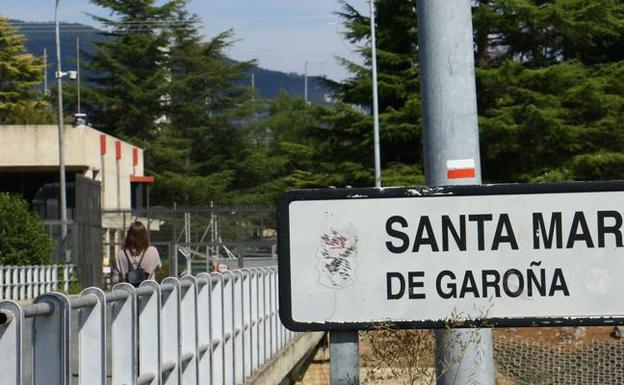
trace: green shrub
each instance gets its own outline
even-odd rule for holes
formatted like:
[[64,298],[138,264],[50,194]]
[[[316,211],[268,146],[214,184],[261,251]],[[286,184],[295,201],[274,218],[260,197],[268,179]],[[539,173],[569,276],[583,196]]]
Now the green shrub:
[[33,265],[50,263],[50,257],[54,247],[52,239],[46,231],[39,217],[29,209],[28,203],[19,196],[0,192],[0,265]]

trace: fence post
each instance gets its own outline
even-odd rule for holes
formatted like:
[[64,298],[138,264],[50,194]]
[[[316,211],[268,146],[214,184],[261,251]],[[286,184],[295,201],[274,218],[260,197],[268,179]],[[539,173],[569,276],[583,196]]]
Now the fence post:
[[212,352],[212,384],[218,385],[222,385],[225,374],[225,364],[224,345],[225,341],[224,330],[224,315],[222,310],[224,301],[223,287],[224,285],[222,273],[215,272],[210,274],[210,293],[211,297],[210,304]]
[[[0,322],[0,352],[2,352],[2,357],[0,360],[0,373],[2,377],[0,382],[10,385],[22,385],[23,347],[22,334],[23,336],[23,315],[22,310],[16,302],[10,301],[0,301],[0,317],[5,322]],[[2,271],[0,271],[0,276],[2,275]]]
[[9,283],[12,293],[10,298],[17,300],[19,300],[19,291],[18,282],[19,284],[18,272],[17,267],[13,266],[12,268],[11,266],[9,271],[11,275],[11,277],[9,281]]
[[127,298],[122,301],[113,302],[112,307],[111,338],[112,350],[112,385],[136,385],[137,371],[138,370],[136,358],[137,350],[137,337],[136,306],[135,288],[131,285],[127,283],[118,283],[113,288],[113,292],[122,292],[127,293]]
[[33,271],[34,267],[32,266],[27,266],[26,269],[26,282],[25,280],[26,285],[26,289],[25,298],[33,298]]
[[139,290],[146,289],[150,291],[149,294],[139,295],[142,293],[137,293],[138,330],[139,364],[139,379],[136,381],[152,385],[161,384],[161,355],[160,332],[161,320],[160,316],[161,302],[161,292],[160,287],[155,281],[144,281],[140,286]]
[[268,335],[267,320],[266,282],[266,271],[262,268],[258,268],[258,288],[257,292],[258,298],[258,320],[259,326],[258,330],[259,338],[259,366],[262,366],[267,360],[267,347],[270,343],[270,339]]
[[269,289],[268,293],[269,299],[269,323],[271,326],[271,353],[270,357],[273,357],[277,351],[278,336],[277,327],[277,305],[275,302],[275,280],[273,279],[275,274],[271,268],[267,268],[267,274],[269,281]]
[[26,277],[26,266],[20,266],[18,267],[19,275],[18,282],[19,291],[19,295],[18,300],[22,300],[26,299],[26,284],[27,286]]
[[252,295],[251,288],[251,271],[248,269],[241,269],[242,279],[242,313],[243,335],[243,351],[244,373],[244,379],[250,376],[252,372],[253,351],[252,348],[252,323],[251,300]]
[[188,275],[181,278],[182,286],[180,290],[180,295],[181,299],[180,310],[181,320],[180,324],[181,328],[180,347],[181,365],[181,380],[182,384],[198,384],[198,344],[197,321],[198,312],[197,301],[197,280],[194,276]]
[[224,385],[234,385],[234,375],[236,362],[234,356],[235,352],[234,341],[235,336],[234,301],[234,274],[230,271],[222,272],[223,278],[223,302],[222,304],[224,320],[223,318],[224,342]]
[[244,343],[243,339],[244,335],[243,303],[243,297],[242,274],[239,270],[232,271],[233,281],[233,300],[232,304],[233,314],[233,342],[234,364],[234,382],[238,384],[242,383],[244,379]]
[[[52,266],[51,271],[51,290],[54,291],[58,291],[59,289],[59,279],[58,264],[57,266],[56,264]],[[63,290],[66,294],[68,290]]]
[[70,313],[71,307],[69,299],[65,294],[52,292],[35,298],[34,304],[47,303],[53,307],[53,313],[47,316],[38,316],[33,319],[33,385],[70,385],[71,374],[70,369]]
[[5,285],[4,283],[5,279],[4,278],[5,268],[2,266],[0,266],[0,300],[4,299],[5,298],[4,289]]
[[258,291],[258,270],[255,268],[250,268],[250,286],[249,290],[250,306],[250,342],[252,347],[251,352],[251,370],[252,372],[259,367],[259,354],[260,350],[259,331],[259,313],[258,300],[259,296]]
[[198,275],[197,296],[197,321],[198,359],[198,384],[211,384],[212,368],[211,360],[212,352],[212,347],[211,326],[212,322],[210,312],[211,294],[210,282],[211,278],[209,273],[201,273]]
[[100,288],[92,287],[82,291],[81,296],[93,296],[97,298],[97,303],[94,307],[82,308],[79,311],[78,319],[79,327],[78,333],[79,343],[79,385],[106,385],[106,306],[105,294]]
[[180,283],[177,278],[169,277],[162,281],[163,286],[165,285],[172,286],[172,289],[162,290],[161,305],[160,309],[161,319],[162,341],[161,345],[162,353],[162,366],[168,368],[168,372],[163,373],[162,382],[165,385],[171,385],[180,384],[180,373],[181,369],[180,362],[180,336],[181,332],[180,315]]
[[51,268],[49,265],[44,267],[45,277],[44,281],[45,281],[44,289],[44,293],[52,291],[52,287],[51,280],[52,279],[51,272]]

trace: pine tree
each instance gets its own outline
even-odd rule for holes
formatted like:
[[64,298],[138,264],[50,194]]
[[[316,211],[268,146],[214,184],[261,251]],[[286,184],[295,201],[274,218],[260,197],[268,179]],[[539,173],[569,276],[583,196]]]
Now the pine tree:
[[0,16],[0,123],[9,123],[13,124],[28,123],[34,124],[52,122],[53,118],[48,109],[49,105],[37,92],[36,87],[43,82],[44,67],[41,60],[27,53],[24,44],[24,36],[17,33],[16,29],[10,26],[5,18]]
[[[380,113],[380,131],[382,170],[382,178],[384,185],[401,185],[422,183],[422,153],[419,80],[417,47],[416,0],[377,0],[375,4],[376,10],[376,19],[379,105]],[[372,112],[372,85],[371,66],[370,17],[360,13],[353,7],[343,0],[342,11],[338,14],[343,18],[346,29],[345,37],[350,43],[355,45],[364,60],[364,67],[343,59],[343,64],[351,71],[352,77],[346,80],[340,87],[339,96],[344,105],[339,108],[334,123],[343,144],[341,153],[351,154],[350,161],[365,164],[371,171],[371,177],[366,184],[372,186],[373,148],[373,120],[371,114],[362,114],[350,111],[348,105],[355,105]],[[352,154],[355,149],[359,154]]]
[[165,115],[170,82],[169,61],[169,41],[171,28],[184,27],[172,21],[172,14],[181,0],[171,0],[157,6],[155,0],[132,0],[128,1],[106,0],[90,0],[95,4],[110,11],[111,18],[92,16],[109,30],[105,34],[105,39],[97,43],[95,53],[87,56],[89,80],[95,86],[85,89],[83,96],[85,108],[93,125],[100,130],[129,139],[146,141],[153,138],[166,119]]
[[246,132],[243,125],[249,122],[252,110],[250,91],[236,84],[251,66],[253,62],[233,62],[225,56],[224,52],[232,43],[232,31],[227,31],[218,35],[207,42],[203,42],[197,28],[200,19],[186,11],[183,1],[174,12],[174,23],[177,27],[172,29],[170,57],[170,84],[166,114],[167,119],[157,140],[149,145],[151,155],[149,167],[156,171],[157,179],[155,194],[157,201],[164,202],[175,201],[182,204],[207,204],[212,200],[223,202],[229,198],[229,191],[238,188],[246,181],[238,176],[247,145]]
[[516,0],[482,2],[475,11],[476,36],[489,38],[478,40],[478,76],[483,156],[485,177],[493,181],[540,181],[620,178],[624,176],[621,151],[624,133],[618,123],[623,117],[624,94],[620,86],[623,81],[624,4],[619,1],[609,0],[590,2],[575,0],[541,1]]

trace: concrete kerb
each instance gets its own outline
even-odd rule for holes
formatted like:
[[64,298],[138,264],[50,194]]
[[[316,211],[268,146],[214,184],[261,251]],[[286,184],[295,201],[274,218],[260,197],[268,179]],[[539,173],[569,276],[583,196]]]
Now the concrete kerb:
[[302,333],[289,343],[274,357],[257,370],[255,374],[245,381],[243,385],[270,385],[279,384],[297,365],[308,353],[311,350],[320,343],[325,334],[322,332],[312,332],[308,333]]

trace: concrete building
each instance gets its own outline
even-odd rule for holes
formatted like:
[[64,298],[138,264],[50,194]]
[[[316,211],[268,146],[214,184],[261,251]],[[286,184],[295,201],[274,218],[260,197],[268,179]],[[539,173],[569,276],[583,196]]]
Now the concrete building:
[[[129,210],[138,203],[143,206],[147,203],[141,200],[146,196],[135,197],[137,191],[147,183],[153,182],[153,178],[144,176],[143,149],[87,126],[65,126],[65,159],[67,175],[77,173],[102,183],[101,207],[105,210]],[[27,199],[33,189],[28,187],[31,183],[26,183],[28,179],[36,184],[37,177],[45,181],[58,179],[59,161],[58,138],[58,128],[54,125],[0,125],[0,174],[4,177],[11,177],[18,184],[19,190]]]
[[[131,220],[129,216],[120,212],[145,209],[149,204],[149,184],[153,182],[153,178],[144,174],[144,164],[143,149],[87,126],[83,125],[75,127],[65,126],[65,150],[66,180],[69,185],[74,184],[78,178],[86,178],[99,182],[102,217],[103,241],[113,244],[119,241],[125,224]],[[58,192],[59,168],[58,129],[57,125],[0,125],[0,191],[7,191],[19,193],[32,203],[45,193],[46,188]],[[72,209],[76,207],[76,198],[68,188],[68,218],[72,218]],[[44,219],[54,220],[58,218],[58,206],[51,209],[44,208]],[[104,265],[115,248],[104,249]],[[158,224],[152,223],[151,228]]]

